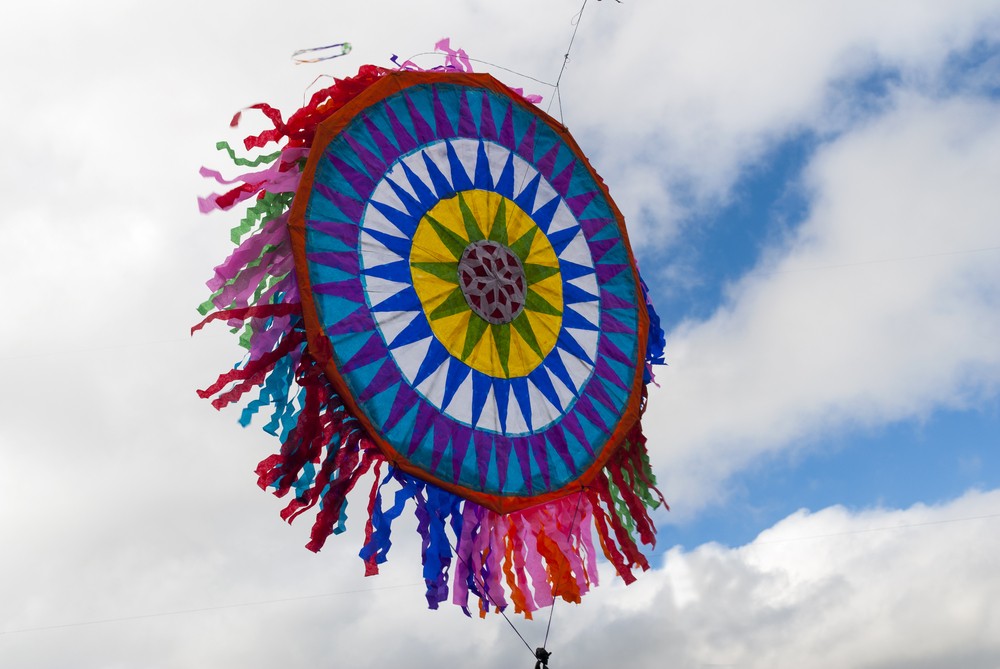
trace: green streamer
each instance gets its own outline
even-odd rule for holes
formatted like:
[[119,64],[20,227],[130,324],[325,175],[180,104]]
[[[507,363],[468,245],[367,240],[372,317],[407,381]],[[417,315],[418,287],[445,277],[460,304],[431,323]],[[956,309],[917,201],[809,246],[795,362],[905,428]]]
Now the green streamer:
[[259,156],[253,159],[249,159],[237,156],[235,152],[231,147],[227,141],[220,141],[216,143],[216,149],[226,151],[235,165],[246,167],[255,167],[273,162],[280,156],[281,151]]
[[256,228],[276,218],[289,208],[294,197],[294,193],[275,193],[265,192],[263,196],[253,205],[247,209],[244,217],[237,226],[230,231],[231,241],[235,244],[239,244],[242,237]]
[[[264,246],[259,255],[256,259],[246,264],[234,277],[230,279],[221,287],[212,294],[207,301],[198,306],[198,311],[203,315],[217,308],[213,301],[221,295],[223,291],[237,281],[242,276],[245,271],[257,267],[265,260],[265,256],[271,255],[274,251],[278,249],[278,245],[270,244]],[[259,286],[267,281],[267,275],[258,285],[256,289],[255,300],[263,291]],[[233,305],[228,305],[226,309]],[[266,259],[270,262],[270,258]]]
[[612,510],[620,524],[627,530],[630,535],[635,535],[636,525],[627,505],[624,500],[620,490],[611,477],[609,475],[608,480],[609,491],[613,502]]

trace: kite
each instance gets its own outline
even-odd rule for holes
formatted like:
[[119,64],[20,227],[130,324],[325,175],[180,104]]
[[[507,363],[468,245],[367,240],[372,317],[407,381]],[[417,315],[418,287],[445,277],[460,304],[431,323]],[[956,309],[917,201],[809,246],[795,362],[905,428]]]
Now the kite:
[[263,460],[256,470],[261,487],[290,500],[280,515],[288,521],[317,508],[308,548],[315,552],[346,526],[349,493],[363,480],[368,492],[362,560],[369,576],[388,558],[392,525],[408,505],[415,509],[427,600],[431,609],[448,600],[480,614],[512,606],[526,616],[560,598],[576,603],[599,580],[592,528],[605,555],[626,583],[649,564],[638,545],[656,543],[649,510],[664,504],[649,465],[641,423],[652,364],[663,363],[663,332],[638,273],[622,216],[605,186],[564,126],[534,105],[538,100],[472,69],[465,53],[442,42],[447,64],[425,71],[408,61],[391,70],[370,65],[318,92],[288,119],[266,103],[252,106],[274,126],[243,141],[248,151],[278,144],[280,150],[254,158],[239,157],[225,141],[217,145],[248,172],[232,180],[203,167],[202,174],[231,187],[199,201],[203,212],[249,204],[231,239],[238,246],[207,283],[213,294],[199,309],[206,317],[193,331],[216,319],[229,323],[247,350],[244,360],[199,394],[220,409],[258,388],[239,418],[243,426],[267,406],[271,415],[264,429],[280,439],[281,451]]

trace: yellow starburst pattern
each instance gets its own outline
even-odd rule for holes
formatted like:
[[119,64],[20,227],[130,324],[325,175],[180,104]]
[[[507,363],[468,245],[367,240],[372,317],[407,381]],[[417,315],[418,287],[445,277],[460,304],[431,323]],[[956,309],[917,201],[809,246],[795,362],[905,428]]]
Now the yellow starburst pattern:
[[[509,378],[527,375],[536,368],[554,347],[561,328],[563,307],[562,280],[555,251],[546,236],[527,213],[511,200],[495,192],[476,189],[459,192],[455,196],[441,200],[423,216],[414,234],[409,262],[414,287],[433,333],[451,354],[471,367],[491,376]],[[510,318],[485,318],[478,297],[465,286],[460,276],[460,262],[481,250],[517,260],[514,273],[524,278],[523,298]]]

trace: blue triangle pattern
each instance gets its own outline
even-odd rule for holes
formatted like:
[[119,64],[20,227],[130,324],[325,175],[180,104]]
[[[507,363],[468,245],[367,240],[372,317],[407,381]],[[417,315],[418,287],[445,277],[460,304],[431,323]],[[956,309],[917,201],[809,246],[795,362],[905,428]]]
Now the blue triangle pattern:
[[472,190],[473,186],[473,182],[469,177],[451,142],[446,142],[448,158],[452,174],[452,183],[456,191]]
[[447,359],[451,357],[447,350],[436,338],[433,338],[426,354],[411,385],[415,388],[421,384],[428,377],[442,365]]
[[473,370],[472,421],[473,426],[477,425],[485,405],[492,383],[491,377],[477,370]]
[[435,205],[439,199],[403,160],[399,164],[403,170],[410,185],[417,197],[422,210],[420,216]]
[[414,218],[411,214],[397,210],[393,207],[374,200],[370,200],[370,204],[378,211],[395,227],[408,238],[412,238],[419,222],[419,217]]
[[472,371],[470,367],[452,356],[447,372],[445,388],[441,409],[445,411],[454,398],[456,393],[461,385]]
[[436,163],[427,156],[426,152],[422,152],[423,161],[435,190],[435,195],[437,199],[447,199],[455,194],[455,190],[448,178],[441,172]]
[[388,234],[382,231],[370,228],[365,228],[364,233],[369,235],[385,248],[402,259],[408,259],[412,246],[412,240]]
[[426,317],[421,309],[416,315],[412,321],[401,331],[396,336],[388,345],[390,349],[396,349],[427,338],[433,334]]

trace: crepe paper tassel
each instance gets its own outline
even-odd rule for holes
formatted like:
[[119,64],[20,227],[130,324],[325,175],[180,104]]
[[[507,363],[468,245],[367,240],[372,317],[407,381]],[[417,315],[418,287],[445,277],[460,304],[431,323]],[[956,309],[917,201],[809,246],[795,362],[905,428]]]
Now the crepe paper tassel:
[[644,378],[644,383],[657,385],[653,369],[654,365],[666,365],[665,354],[666,341],[660,318],[650,300],[648,287],[644,281],[640,279],[640,283],[650,322],[647,343],[647,361]]
[[[352,49],[352,45],[348,42],[344,42],[325,46],[296,50],[291,56],[295,64],[300,64],[315,63],[341,57],[350,53]],[[312,58],[299,58],[304,54],[322,52],[331,49],[339,49],[339,53]]]
[[400,64],[398,55],[393,54],[390,59],[399,71],[432,71],[455,72],[474,72],[468,54],[462,49],[451,49],[450,44],[450,38],[444,38],[435,43],[434,50],[445,54],[445,64],[425,69],[409,59]]
[[435,44],[435,50],[440,51],[446,54],[445,61],[445,67],[454,71],[469,72],[473,71],[468,55],[464,49],[452,49],[450,45],[450,38],[444,38]]
[[[435,44],[435,50],[446,54],[444,69],[463,72],[473,72],[473,70],[469,56],[464,49],[452,49],[450,45],[450,38],[444,38]],[[542,96],[535,94],[525,94],[523,89],[512,87],[512,90],[517,94],[533,104],[538,104],[544,100]]]
[[[451,49],[450,44],[450,38],[444,38],[435,44],[435,50],[445,54],[445,64],[425,69],[409,59],[400,64],[398,55],[393,54],[390,59],[397,67],[398,71],[435,71],[458,72],[473,72],[470,58],[464,49]],[[545,99],[540,95],[525,93],[523,89],[518,87],[511,87],[512,91],[529,102],[537,105]]]
[[[267,103],[247,107],[263,115],[273,127],[243,139],[247,152],[281,143],[279,151],[241,157],[226,141],[216,144],[240,171],[234,178],[204,167],[201,174],[226,188],[198,200],[202,212],[247,207],[230,235],[236,247],[207,283],[212,295],[198,308],[204,317],[191,332],[221,320],[238,333],[246,357],[198,394],[219,408],[248,398],[239,418],[242,425],[265,412],[264,430],[280,439],[280,451],[261,460],[256,470],[259,486],[289,500],[280,515],[288,522],[312,510],[315,514],[307,549],[319,552],[329,536],[345,530],[349,494],[366,476],[371,478],[367,497],[364,542],[360,552],[366,575],[374,575],[390,555],[393,523],[410,507],[416,518],[425,594],[430,609],[450,600],[469,614],[511,607],[527,617],[558,598],[577,603],[598,581],[593,528],[603,553],[626,582],[634,581],[634,570],[649,568],[639,546],[654,547],[656,534],[648,511],[666,503],[654,484],[639,420],[646,403],[644,390],[624,437],[589,480],[541,503],[511,511],[495,510],[411,473],[372,436],[371,423],[355,414],[363,397],[345,396],[331,380],[327,367],[334,353],[330,341],[311,330],[304,313],[302,278],[289,225],[320,125],[393,72],[365,64],[356,76],[340,79],[312,95],[307,104],[286,118]],[[564,191],[561,202],[593,216],[584,220],[588,234],[596,239],[592,252],[607,258],[601,293],[614,290],[626,256],[602,227],[612,212],[592,204],[593,196],[572,185],[581,168],[549,149],[538,161],[553,186]],[[356,150],[377,162],[397,146],[431,131],[412,106],[409,130],[397,123],[391,142],[373,124]],[[643,383],[651,379],[651,365],[663,363],[663,332],[640,278],[635,298],[644,305],[650,324],[644,335]],[[603,390],[591,398],[579,398],[582,419],[567,418],[564,439],[581,440],[585,421],[601,422],[613,397]],[[510,141],[510,121],[498,115],[490,127],[486,97],[480,108],[456,110],[465,133],[475,121],[496,141]],[[442,39],[435,47],[445,54],[445,64],[435,71],[465,77],[472,70],[469,55]],[[516,155],[532,157],[531,141],[548,142],[535,122],[518,126],[524,135]],[[608,324],[623,338],[623,299],[608,292]],[[542,456],[546,441],[524,441],[522,455]],[[330,247],[311,256],[338,263],[336,236]],[[612,345],[602,351],[615,365],[630,361]],[[334,325],[343,329],[372,327],[348,317]],[[477,170],[471,171],[479,187],[499,187]],[[427,444],[442,441],[438,432],[425,426]],[[554,365],[549,375],[568,383],[567,372]],[[614,386],[611,366],[594,371]],[[565,234],[553,237],[562,249],[571,239]],[[323,229],[333,232],[342,229],[332,218]],[[566,265],[571,276],[580,276],[580,267]],[[589,299],[579,290],[568,297],[573,300]],[[407,61],[398,71],[421,70]],[[477,440],[468,453],[479,453],[482,440]],[[568,314],[576,328],[587,324]],[[365,392],[378,390],[377,378]],[[435,121],[446,125],[447,113]],[[342,195],[330,190],[334,202]]]

